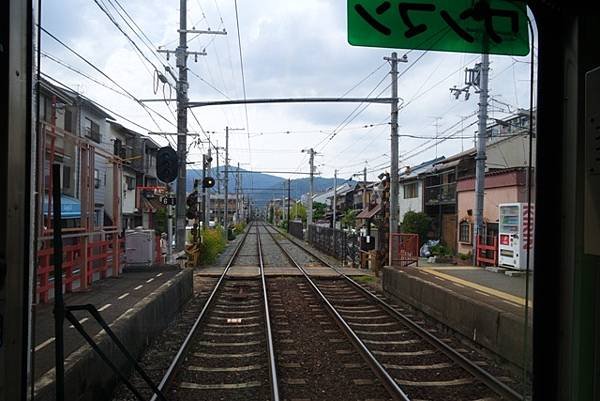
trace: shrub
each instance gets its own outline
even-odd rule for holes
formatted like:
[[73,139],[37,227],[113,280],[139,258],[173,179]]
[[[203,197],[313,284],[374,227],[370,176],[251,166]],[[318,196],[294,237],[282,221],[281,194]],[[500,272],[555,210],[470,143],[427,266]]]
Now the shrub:
[[467,253],[458,253],[459,258],[464,261],[469,260],[470,260],[472,256],[470,251]]
[[452,249],[446,246],[441,244],[434,245],[436,246],[431,247],[431,253],[433,256],[444,257],[452,256],[454,254],[453,253]]
[[226,242],[224,238],[223,231],[222,227],[218,227],[211,229],[206,229],[202,231],[202,237],[203,239],[201,249],[201,262],[204,264],[209,264],[214,262],[218,255],[220,253],[224,250],[226,246]]
[[246,226],[246,223],[244,222],[240,222],[236,224],[235,223],[233,230],[234,234],[238,235],[242,233],[244,230]]
[[403,220],[401,224],[401,231],[404,233],[411,233],[418,234],[419,236],[420,243],[425,243],[427,240],[427,235],[431,227],[431,218],[424,213],[420,212],[409,211],[405,213]]

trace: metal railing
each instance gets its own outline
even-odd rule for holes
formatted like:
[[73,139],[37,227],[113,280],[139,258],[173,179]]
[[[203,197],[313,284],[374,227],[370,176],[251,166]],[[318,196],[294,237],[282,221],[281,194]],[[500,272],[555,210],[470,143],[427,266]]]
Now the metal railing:
[[451,183],[443,184],[427,187],[425,189],[425,202],[429,204],[452,203],[456,201],[456,181]]
[[357,235],[344,231],[327,227],[313,225],[309,225],[308,230],[308,242],[316,248],[325,253],[349,264],[356,264],[359,257],[359,252],[358,239]]
[[303,224],[301,221],[290,221],[289,224],[289,234],[290,234],[297,238],[301,240],[304,240]]

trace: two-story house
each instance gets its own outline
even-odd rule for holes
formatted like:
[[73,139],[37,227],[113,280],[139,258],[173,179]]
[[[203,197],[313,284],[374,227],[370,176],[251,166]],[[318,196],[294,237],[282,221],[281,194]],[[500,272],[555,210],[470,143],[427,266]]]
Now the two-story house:
[[79,128],[79,136],[86,139],[89,146],[88,152],[94,156],[89,160],[93,174],[92,182],[93,188],[93,226],[99,229],[105,225],[105,209],[107,197],[107,174],[109,174],[109,166],[113,166],[110,158],[112,155],[112,145],[108,136],[109,125],[107,119],[115,119],[94,103],[81,95],[77,95],[77,111],[76,122]]
[[[120,193],[121,197],[120,209],[122,228],[127,229],[131,229],[136,227],[136,220],[141,220],[141,216],[136,205],[136,198],[137,176],[143,172],[134,169],[134,161],[144,156],[134,154],[134,144],[142,136],[138,133],[126,128],[120,124],[114,121],[109,121],[109,136],[113,149],[113,154],[120,159],[121,164],[119,180],[121,189]],[[113,212],[113,196],[107,197],[107,213],[110,219],[114,221]],[[108,174],[107,181],[107,186],[109,189],[113,188],[114,174]]]
[[398,203],[399,207],[399,222],[402,222],[405,214],[409,211],[419,212],[423,212],[424,208],[424,183],[421,175],[429,169],[432,165],[444,161],[444,156],[438,158],[426,161],[413,167],[407,167],[399,176],[399,199]]
[[40,82],[39,100],[40,114],[38,144],[38,177],[37,184],[39,219],[38,227],[43,231],[43,227],[50,228],[48,210],[51,203],[52,189],[51,168],[52,164],[59,164],[61,172],[61,203],[63,228],[71,229],[80,225],[81,209],[78,186],[79,178],[77,174],[79,152],[75,138],[77,126],[74,117],[77,111],[76,106],[76,94],[63,88],[53,85],[43,78]]

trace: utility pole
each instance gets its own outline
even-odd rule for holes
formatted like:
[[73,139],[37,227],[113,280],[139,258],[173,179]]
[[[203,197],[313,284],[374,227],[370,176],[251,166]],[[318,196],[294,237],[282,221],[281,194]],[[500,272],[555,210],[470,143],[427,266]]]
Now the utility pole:
[[291,183],[291,179],[288,178],[288,189],[287,193],[288,197],[287,202],[287,231],[289,234],[290,227],[289,229],[290,223],[290,203],[291,189],[290,187]]
[[[179,44],[175,51],[163,49],[158,49],[158,53],[166,53],[168,61],[170,54],[175,54],[176,58],[176,65],[178,69],[178,78],[176,83],[177,103],[177,150],[179,165],[176,194],[176,251],[182,251],[185,247],[186,208],[187,158],[187,123],[188,93],[189,85],[187,75],[187,57],[192,54],[197,62],[197,56],[203,56],[207,54],[205,51],[197,52],[187,50],[187,33],[202,34],[227,34],[225,30],[221,31],[209,31],[187,30],[187,0],[180,0]],[[168,72],[173,75],[169,68]]]
[[480,69],[479,96],[480,94],[479,104],[477,154],[475,159],[476,163],[475,196],[475,218],[473,248],[473,264],[476,264],[477,246],[477,240],[479,235],[483,233],[484,192],[485,188],[486,143],[487,123],[488,89],[489,54],[483,52],[481,62]]
[[[170,203],[167,207],[167,236],[166,263],[168,264],[172,263],[172,251],[173,235],[172,237],[173,231],[173,207]],[[170,184],[167,184],[167,195],[170,199],[171,195],[171,188]]]
[[[205,188],[203,184],[204,213],[204,227],[208,228],[210,220],[210,193],[209,189]],[[211,175],[211,163],[212,159],[211,150],[210,144],[209,143],[208,153],[206,161],[206,171],[208,175]]]
[[240,182],[240,165],[238,161],[237,168],[236,188],[236,222],[239,222],[240,220],[239,200]]
[[[477,64],[474,69],[465,69],[465,88],[450,88],[450,92],[458,99],[463,92],[465,95],[465,101],[469,99],[470,94],[469,90],[473,86],[477,88],[479,93],[478,128],[476,145],[477,151],[475,159],[476,163],[475,178],[475,204],[472,248],[473,264],[476,264],[477,246],[477,240],[479,235],[483,233],[484,192],[485,186],[486,150],[487,122],[488,92],[489,54],[484,51],[481,57],[481,62]],[[484,36],[484,44],[486,39]]]
[[[337,203],[337,168],[334,172],[334,186],[333,201],[333,205],[332,209],[333,211],[332,224],[334,231],[336,228],[336,223]],[[334,232],[334,237],[335,235],[335,230]]]
[[229,169],[228,171],[229,159],[229,127],[226,127],[226,134],[225,157],[225,161],[224,194],[224,226],[226,235],[228,238],[228,229],[229,225],[228,218],[228,177]]
[[367,167],[365,162],[365,165],[363,169],[363,209],[368,209],[368,205],[367,188]]
[[[398,59],[396,52],[393,52],[390,58],[386,57],[383,59],[391,62],[391,96],[392,100],[391,107],[391,160],[390,183],[390,203],[389,230],[390,234],[389,238],[391,239],[393,233],[396,233],[398,228],[399,212],[398,202],[399,192],[399,180],[398,165],[399,159],[398,128],[398,62],[408,62],[407,58],[405,54],[402,59]],[[391,259],[391,253],[392,247],[390,247],[390,261]]]
[[316,153],[313,148],[308,149],[303,149],[302,152],[306,152],[310,154],[309,164],[310,166],[310,183],[309,196],[307,208],[307,227],[311,225],[313,221],[313,204],[314,182],[314,156]]

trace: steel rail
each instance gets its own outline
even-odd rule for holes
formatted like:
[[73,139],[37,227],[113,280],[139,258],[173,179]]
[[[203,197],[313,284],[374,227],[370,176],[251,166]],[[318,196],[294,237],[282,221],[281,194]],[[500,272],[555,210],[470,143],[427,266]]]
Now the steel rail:
[[[243,238],[239,242],[218,281],[214,287],[197,318],[188,334],[174,358],[158,386],[159,391],[163,394],[165,388],[171,383],[180,365],[183,360],[194,337],[198,328],[214,298],[230,268],[237,257],[250,231],[251,227],[249,225]],[[159,397],[154,393],[150,401],[156,401]]]
[[328,308],[338,324],[344,331],[349,338],[354,344],[373,371],[383,382],[384,385],[394,400],[411,401],[400,387],[395,380],[375,357],[336,309],[330,302],[310,277],[304,268],[297,263],[293,258],[274,237],[273,233],[269,230],[267,225],[264,226],[267,232],[279,248],[292,264],[300,271],[311,286],[314,292],[318,295]]
[[264,267],[262,251],[262,247],[258,225],[256,227],[258,258],[259,257],[260,274],[263,290],[263,295],[265,318],[265,327],[267,335],[267,345],[269,364],[269,373],[271,381],[271,393],[272,397],[271,401],[279,401],[279,393],[276,360],[274,350],[273,341],[268,304],[268,300],[267,289],[264,271]]
[[379,304],[391,314],[411,329],[414,333],[418,335],[432,346],[440,350],[449,358],[458,365],[506,400],[515,401],[523,401],[524,399],[520,394],[474,363],[420,326],[386,302],[381,299],[357,282],[326,261],[321,257],[297,242],[286,233],[282,233],[294,244],[319,262],[335,271],[342,277],[373,300]]

